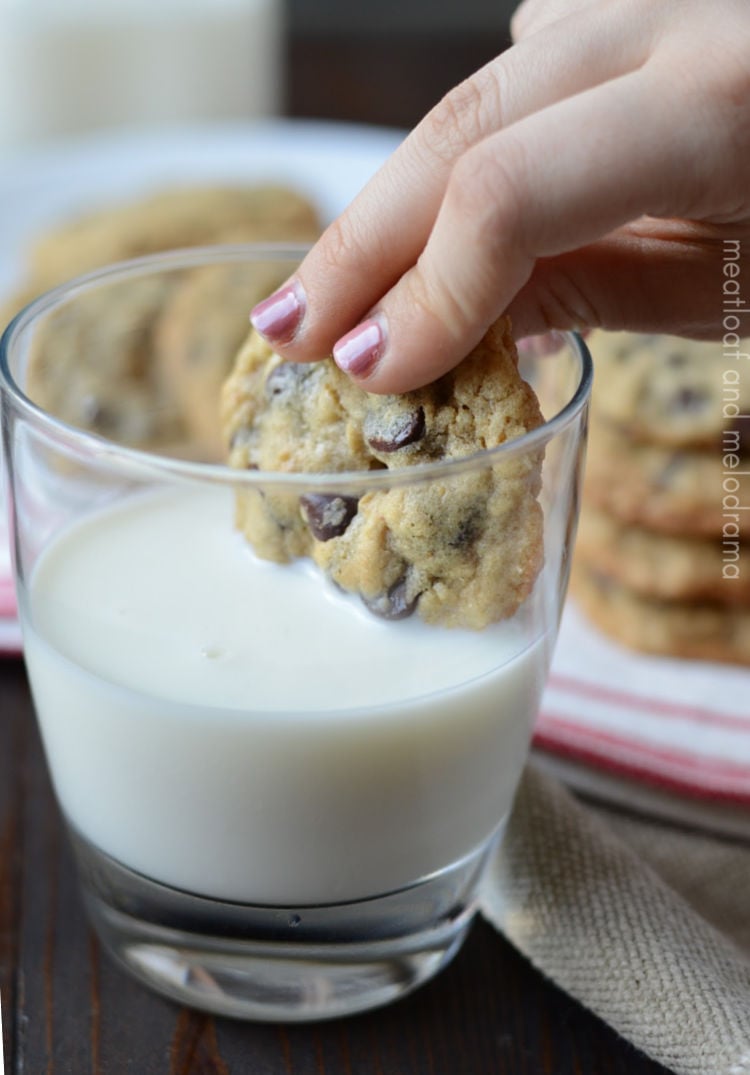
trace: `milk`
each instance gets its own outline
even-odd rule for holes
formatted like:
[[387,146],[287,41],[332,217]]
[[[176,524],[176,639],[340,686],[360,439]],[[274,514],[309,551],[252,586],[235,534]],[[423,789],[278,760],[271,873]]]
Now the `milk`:
[[340,594],[309,564],[282,566],[259,561],[232,527],[231,492],[211,487],[137,496],[87,518],[61,534],[40,558],[20,602],[28,668],[49,764],[60,802],[72,825],[98,847],[132,869],[171,886],[218,898],[264,904],[298,905],[364,898],[400,888],[463,858],[489,837],[507,814],[524,758],[546,671],[547,649],[543,638],[527,644],[519,624],[503,623],[479,633],[440,629],[411,618],[397,623],[375,619],[354,596]]
[[266,116],[278,113],[282,83],[281,56],[281,4],[274,0],[77,0],[0,0],[0,148],[24,148],[39,140],[113,126],[175,123]]

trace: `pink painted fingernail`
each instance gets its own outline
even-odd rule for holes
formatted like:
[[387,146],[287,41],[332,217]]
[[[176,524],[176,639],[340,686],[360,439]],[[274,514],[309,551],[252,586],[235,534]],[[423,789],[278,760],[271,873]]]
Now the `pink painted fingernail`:
[[373,318],[362,323],[339,340],[333,347],[333,357],[338,366],[345,372],[359,376],[363,376],[370,373],[382,355],[385,343],[385,334],[379,322]]
[[287,343],[294,337],[305,311],[305,298],[303,289],[297,281],[293,281],[254,307],[250,315],[250,320],[255,329],[272,343]]

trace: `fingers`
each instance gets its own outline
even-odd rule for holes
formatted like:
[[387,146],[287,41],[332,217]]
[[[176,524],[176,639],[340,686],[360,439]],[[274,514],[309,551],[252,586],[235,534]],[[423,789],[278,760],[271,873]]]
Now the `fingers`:
[[508,308],[517,338],[556,328],[604,327],[608,329],[679,334],[699,338],[719,338],[725,313],[717,288],[724,265],[723,235],[741,241],[743,251],[742,272],[750,275],[750,226],[723,229],[695,224],[648,220],[640,221],[579,250],[538,261],[529,280]]
[[513,41],[517,42],[547,27],[556,22],[585,8],[589,8],[598,0],[523,0],[514,13],[511,20],[511,33]]
[[[338,339],[371,311],[404,274],[414,267],[427,244],[455,165],[463,154],[493,133],[563,98],[577,93],[641,64],[649,52],[649,22],[646,17],[633,35],[629,17],[604,19],[596,15],[575,23],[574,32],[562,36],[542,33],[515,47],[456,89],[422,122],[342,216],[328,230],[305,259],[292,283],[253,312],[253,322],[287,357],[299,361],[318,358],[330,352]],[[351,341],[345,342],[345,353],[353,357]],[[375,342],[375,329],[369,325],[370,343]]]
[[[708,133],[701,136],[676,122],[685,104],[675,96],[654,113],[654,84],[645,69],[558,103],[485,140],[464,155],[454,169],[432,233],[419,260],[380,301],[373,317],[347,338],[343,351],[334,356],[370,392],[400,393],[429,382],[457,364],[528,281],[538,258],[550,258],[584,245],[639,216],[682,214],[690,204],[693,182],[701,186],[700,167],[709,183],[715,152]],[[640,118],[651,110],[650,123],[644,124]]]

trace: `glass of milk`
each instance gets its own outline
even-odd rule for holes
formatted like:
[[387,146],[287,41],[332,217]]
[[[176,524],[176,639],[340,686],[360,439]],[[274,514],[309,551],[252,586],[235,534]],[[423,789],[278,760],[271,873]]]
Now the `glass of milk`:
[[[149,284],[165,308],[178,289],[206,268],[249,272],[285,278],[303,253],[295,248],[216,247],[156,256],[101,271],[38,298],[9,327],[0,346],[7,479],[15,538],[15,568],[27,666],[52,779],[76,854],[87,911],[106,949],[142,981],[176,1000],[218,1013],[261,1020],[309,1020],[354,1012],[392,1001],[432,976],[455,955],[475,915],[483,872],[501,837],[525,759],[561,611],[575,526],[591,366],[584,344],[571,335],[525,342],[521,372],[536,388],[546,420],[538,430],[467,460],[347,474],[267,473],[202,461],[203,445],[170,425],[176,383],[163,373],[153,306],[145,322],[134,290]],[[481,630],[434,626],[418,615],[388,621],[333,585],[308,560],[282,565],[259,558],[235,527],[235,503],[249,494],[271,505],[313,496],[372,497],[395,485],[426,489],[439,482],[448,503],[466,476],[542,458],[543,565],[530,593],[513,615]],[[82,407],[91,420],[74,425],[63,403],[95,388],[105,369],[109,404]],[[64,390],[51,411],[37,371],[50,354]],[[127,444],[108,439],[114,416],[133,406]],[[249,300],[235,311],[237,340],[246,334]],[[139,368],[119,361],[135,341]],[[70,337],[77,342],[73,366],[62,344]],[[219,406],[206,391],[206,409]]]

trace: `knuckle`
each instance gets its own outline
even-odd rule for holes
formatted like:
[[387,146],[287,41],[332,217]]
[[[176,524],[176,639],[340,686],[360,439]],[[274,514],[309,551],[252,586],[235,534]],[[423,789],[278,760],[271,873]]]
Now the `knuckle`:
[[536,302],[541,320],[546,329],[561,328],[582,328],[602,324],[602,313],[592,299],[573,276],[561,267],[545,273],[543,284],[536,293]]
[[450,163],[463,154],[466,150],[502,124],[502,68],[493,62],[450,91],[427,115],[418,128],[418,146],[423,154]]
[[449,209],[472,239],[481,243],[487,249],[503,247],[522,238],[526,185],[525,178],[525,158],[521,145],[505,134],[497,146],[480,145],[465,154],[454,166],[445,196]]
[[432,153],[444,160],[452,160],[466,150],[476,137],[480,127],[480,116],[482,104],[478,90],[471,80],[467,80],[449,93],[430,111],[425,119],[423,129],[424,141]]
[[328,227],[318,245],[318,253],[322,257],[325,269],[333,273],[339,272],[344,265],[349,269],[356,268],[367,263],[368,257],[368,248],[363,236],[359,235],[356,229],[346,217],[342,216],[335,219]]
[[423,320],[438,321],[452,339],[460,338],[470,326],[471,312],[457,294],[438,265],[431,265],[428,270],[421,260],[417,265],[410,281],[409,301]]

